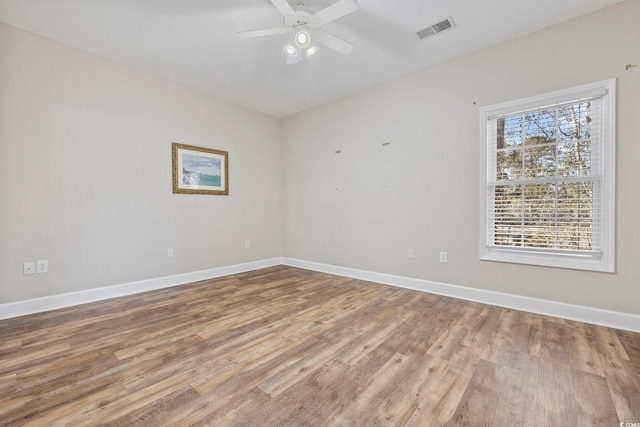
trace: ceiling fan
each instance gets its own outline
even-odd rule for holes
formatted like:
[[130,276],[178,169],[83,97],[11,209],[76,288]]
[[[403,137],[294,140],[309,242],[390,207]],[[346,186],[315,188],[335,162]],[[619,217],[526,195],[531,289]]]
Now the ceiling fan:
[[345,55],[349,54],[354,48],[353,44],[325,32],[317,30],[318,27],[338,19],[357,10],[359,6],[356,0],[341,0],[317,12],[307,7],[300,1],[295,8],[289,4],[287,0],[269,0],[284,17],[284,27],[280,27],[260,30],[246,31],[238,33],[242,37],[251,38],[283,34],[289,32],[295,33],[292,43],[284,47],[287,54],[287,64],[295,64],[316,53],[318,49],[314,42],[321,44]]

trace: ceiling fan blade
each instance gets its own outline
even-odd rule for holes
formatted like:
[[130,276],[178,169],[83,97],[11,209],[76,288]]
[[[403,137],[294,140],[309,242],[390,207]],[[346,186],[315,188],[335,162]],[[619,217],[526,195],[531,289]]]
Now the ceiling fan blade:
[[359,9],[359,6],[356,0],[342,0],[325,8],[314,14],[311,18],[312,22],[315,22],[317,26],[323,25],[353,12]]
[[289,31],[286,27],[279,27],[277,28],[259,30],[245,31],[237,33],[242,37],[250,38],[267,36],[281,34],[285,33]]
[[288,2],[287,0],[270,0],[271,2],[279,11],[284,17],[290,16],[294,16],[297,14],[296,13],[292,7]]
[[353,49],[354,45],[350,43],[332,35],[321,31],[315,31],[312,36],[313,40],[341,53],[345,55],[349,54]]

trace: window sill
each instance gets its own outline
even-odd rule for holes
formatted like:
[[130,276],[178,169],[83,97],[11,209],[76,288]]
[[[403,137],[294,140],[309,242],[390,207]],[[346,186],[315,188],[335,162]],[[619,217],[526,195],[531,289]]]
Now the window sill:
[[492,252],[481,254],[480,260],[489,261],[511,263],[558,268],[581,270],[600,272],[614,273],[615,269],[613,263],[605,258],[599,259],[587,257],[585,258],[577,258],[562,256],[558,256],[543,254],[533,254],[511,253],[505,252],[498,253]]

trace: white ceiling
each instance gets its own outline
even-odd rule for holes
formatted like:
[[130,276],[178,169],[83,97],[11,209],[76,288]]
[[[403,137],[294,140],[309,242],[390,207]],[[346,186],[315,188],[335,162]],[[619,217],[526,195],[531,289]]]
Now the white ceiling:
[[[135,68],[191,87],[277,117],[284,117],[404,75],[535,31],[616,3],[622,0],[359,0],[360,10],[324,26],[323,30],[354,44],[356,49],[346,56],[324,47],[307,62],[286,66],[283,47],[292,37],[291,33],[247,40],[236,35],[241,31],[283,26],[283,18],[269,0],[0,0],[0,21]],[[451,16],[458,27],[422,41],[416,37],[415,32],[444,19]],[[306,6],[319,10],[338,0],[303,0]],[[289,0],[292,5],[299,0]]]

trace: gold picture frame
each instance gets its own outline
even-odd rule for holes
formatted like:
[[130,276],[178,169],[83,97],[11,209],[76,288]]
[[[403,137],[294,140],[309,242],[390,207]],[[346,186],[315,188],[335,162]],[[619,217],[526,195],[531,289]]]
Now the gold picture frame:
[[173,189],[173,193],[190,194],[229,195],[228,163],[228,152],[219,150],[183,144],[172,142]]

